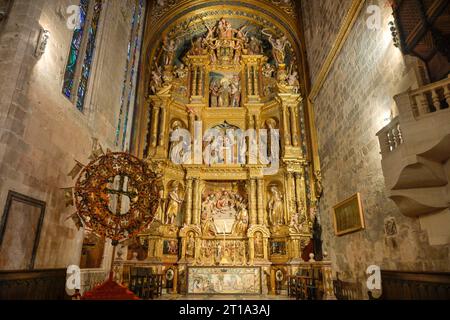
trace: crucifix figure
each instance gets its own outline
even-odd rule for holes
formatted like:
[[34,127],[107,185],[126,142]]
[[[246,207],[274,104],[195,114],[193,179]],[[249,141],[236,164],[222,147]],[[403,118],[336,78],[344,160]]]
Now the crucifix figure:
[[[122,211],[123,201],[123,197],[126,197],[130,199],[130,201],[139,195],[138,194],[135,190],[128,190],[128,184],[124,182],[127,177],[123,176],[118,176],[115,178],[120,177],[118,184],[118,188],[117,189],[111,188],[106,188],[105,190],[107,194],[112,195],[116,195],[117,197],[115,203],[111,203],[109,204],[115,208],[115,210],[114,214],[117,216],[123,215]],[[114,184],[114,181],[111,183]]]

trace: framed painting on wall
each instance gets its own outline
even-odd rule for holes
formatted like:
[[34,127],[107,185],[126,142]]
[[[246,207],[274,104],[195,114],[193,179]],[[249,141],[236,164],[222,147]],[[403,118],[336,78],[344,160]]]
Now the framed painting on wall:
[[333,208],[333,216],[335,231],[336,236],[341,236],[359,231],[365,229],[365,222],[363,210],[361,201],[361,197],[359,193],[346,200],[340,203]]
[[15,192],[10,191],[8,195],[4,211],[0,223],[0,270],[33,270],[37,253],[46,206],[45,202],[37,200]]

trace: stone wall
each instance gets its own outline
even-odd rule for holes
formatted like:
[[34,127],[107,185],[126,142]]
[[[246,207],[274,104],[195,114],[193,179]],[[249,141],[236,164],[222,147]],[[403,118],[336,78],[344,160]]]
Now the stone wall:
[[[87,164],[92,145],[92,138],[97,138],[104,147],[114,150],[115,132],[117,125],[133,6],[124,1],[106,1],[101,18],[96,50],[85,110],[81,113],[62,93],[63,78],[73,32],[67,26],[67,7],[74,4],[69,0],[15,0],[7,22],[0,35],[0,134],[0,216],[3,212],[8,191],[12,190],[46,202],[47,206],[36,261],[35,268],[52,268],[65,267],[70,264],[79,265],[83,235],[68,218],[76,209],[66,208],[60,188],[73,186],[74,182],[67,175],[73,166],[75,159]],[[34,57],[40,26],[50,31],[48,46],[43,56],[39,58]]]
[[[400,214],[393,202],[386,197],[379,144],[375,134],[389,122],[390,113],[395,111],[393,96],[415,86],[416,82],[413,69],[409,68],[400,52],[393,44],[388,24],[392,17],[390,8],[385,5],[385,1],[367,1],[350,34],[314,104],[324,188],[324,194],[320,206],[320,212],[323,229],[324,251],[328,251],[336,271],[341,273],[343,278],[355,280],[365,283],[365,271],[369,265],[378,265],[383,269],[430,271],[450,271],[449,246],[430,246],[427,233],[421,229],[418,219],[408,218]],[[332,215],[333,206],[357,193],[361,193],[366,223],[366,230],[341,237],[335,237]],[[310,40],[307,49],[310,65],[314,75],[321,67],[322,58],[318,58],[317,53],[330,46],[324,35],[319,34],[316,39]],[[303,12],[306,21],[314,21],[321,31],[336,30],[335,21],[329,20],[319,5]],[[366,11],[368,6],[373,4],[379,5],[382,15],[381,30],[370,30],[365,22],[370,16]],[[385,221],[393,217],[397,226],[397,234],[389,237],[385,235],[384,227]],[[331,5],[329,1],[316,1],[329,6],[324,11],[338,10],[335,16],[344,16],[344,6],[337,8]],[[311,36],[313,26],[306,24],[306,34]]]
[[329,0],[311,1],[307,0],[301,2],[303,21],[306,45],[308,52],[310,67],[311,82],[314,82],[335,40],[347,12],[351,5],[352,0]]

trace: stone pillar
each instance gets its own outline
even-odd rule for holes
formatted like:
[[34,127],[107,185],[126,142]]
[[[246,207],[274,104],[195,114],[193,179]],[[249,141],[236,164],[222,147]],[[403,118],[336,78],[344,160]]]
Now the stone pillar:
[[186,182],[186,204],[185,221],[185,225],[190,225],[192,221],[192,186],[193,182],[191,178],[188,178]]
[[250,183],[250,221],[251,225],[255,225],[258,223],[257,204],[256,180],[251,178]]
[[193,201],[193,211],[192,224],[197,225],[201,224],[200,223],[200,216],[199,212],[201,208],[200,209],[199,200],[199,190],[200,182],[198,178],[194,179]]
[[156,147],[157,146],[158,134],[159,113],[159,106],[154,105],[152,111],[152,122],[151,129],[152,127],[151,140],[151,145],[152,147]]
[[263,225],[265,224],[264,205],[263,197],[264,195],[264,182],[261,178],[257,180],[257,184],[258,208],[258,224]]

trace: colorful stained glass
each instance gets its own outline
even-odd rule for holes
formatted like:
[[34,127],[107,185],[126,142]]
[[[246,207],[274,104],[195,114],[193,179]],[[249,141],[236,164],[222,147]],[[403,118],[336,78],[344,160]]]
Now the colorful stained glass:
[[88,83],[90,77],[94,55],[95,49],[97,32],[102,8],[102,0],[95,0],[92,17],[88,32],[88,37],[85,55],[83,64],[82,69],[80,81],[78,88],[77,95],[77,108],[83,112],[86,95]]
[[78,26],[76,27],[74,31],[72,40],[67,64],[64,77],[63,93],[66,97],[71,98],[74,85],[74,81],[77,64],[79,57],[83,36],[89,4],[89,0],[81,0],[79,5],[80,9],[80,13]]
[[135,87],[137,62],[140,49],[140,36],[142,15],[144,10],[144,0],[140,0],[136,4],[132,20],[130,38],[128,45],[127,57],[124,80],[122,91],[121,104],[119,119],[116,135],[116,145],[121,144],[122,149],[124,149],[128,131],[128,126],[132,101],[134,94]]

